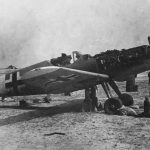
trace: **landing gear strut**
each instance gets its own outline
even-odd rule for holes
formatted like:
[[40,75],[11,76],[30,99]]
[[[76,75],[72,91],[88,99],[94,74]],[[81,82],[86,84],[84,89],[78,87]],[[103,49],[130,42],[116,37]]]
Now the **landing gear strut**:
[[[134,102],[132,96],[126,93],[124,93],[122,94],[119,89],[115,82],[111,79],[110,80],[106,82],[102,82],[101,84],[108,98],[104,104],[104,107],[105,113],[110,114],[117,114],[118,109],[122,107],[123,105],[128,106],[134,105],[133,104]],[[99,109],[98,102],[98,100],[96,96],[96,86],[93,86],[93,87],[85,89],[85,99],[82,106],[82,111],[85,112],[95,111],[95,108]],[[117,97],[113,97],[111,93],[111,92],[110,87],[115,91],[115,93],[119,96]],[[109,88],[109,84],[110,86]]]
[[[104,104],[104,107],[105,113],[110,114],[116,114],[118,109],[122,107],[122,105],[128,106],[133,105],[134,102],[132,96],[128,94],[125,93],[123,94],[120,92],[118,87],[114,81],[113,80],[109,80],[108,83],[102,83],[102,86],[108,98]],[[108,84],[109,82],[109,84],[116,93],[118,96],[118,98],[116,98],[112,97]]]

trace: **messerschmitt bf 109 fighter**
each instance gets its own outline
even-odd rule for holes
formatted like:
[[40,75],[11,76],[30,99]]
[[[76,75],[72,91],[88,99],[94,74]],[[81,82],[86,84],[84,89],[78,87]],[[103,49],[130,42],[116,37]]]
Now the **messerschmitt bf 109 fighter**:
[[[76,91],[85,89],[85,96],[87,104],[91,104],[91,101],[87,101],[91,91],[96,92],[88,89],[94,89],[95,85],[101,84],[108,98],[104,105],[105,112],[109,114],[115,114],[118,109],[124,105],[133,105],[133,99],[130,95],[125,93],[121,93],[118,87],[114,81],[126,81],[137,74],[145,71],[150,69],[150,45],[144,45],[132,48],[125,50],[125,49],[120,51],[116,50],[108,51],[96,55],[92,57],[89,55],[78,55],[78,59],[72,63],[65,66],[61,66],[59,65],[55,66],[52,64],[52,60],[48,61],[44,61],[37,64],[32,65],[28,67],[19,69],[12,69],[8,72],[0,76],[0,96],[4,97],[13,96],[20,96],[42,94],[56,94]],[[110,91],[110,86],[114,90],[118,97],[113,97]]]

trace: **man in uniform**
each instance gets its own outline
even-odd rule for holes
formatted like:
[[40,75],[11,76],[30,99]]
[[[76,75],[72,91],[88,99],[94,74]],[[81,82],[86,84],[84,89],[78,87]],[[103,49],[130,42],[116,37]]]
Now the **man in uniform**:
[[95,111],[95,107],[98,111],[102,110],[102,106],[101,102],[98,106],[98,97],[97,99],[96,94],[97,86],[93,86],[92,88],[91,86],[90,96],[92,100],[92,111]]
[[133,116],[137,116],[137,114],[135,110],[129,107],[127,107],[123,105],[122,107],[118,109],[116,114],[118,115],[122,115]]
[[70,64],[72,62],[70,62],[72,58],[71,55],[66,55],[65,53],[61,53],[63,54],[59,57],[51,59],[51,63],[55,66],[65,66]]
[[140,117],[150,117],[150,101],[148,96],[145,96],[144,105],[144,112],[141,113],[137,116]]
[[149,96],[145,96],[144,105],[144,115],[146,116],[150,116],[150,101],[148,97]]
[[149,82],[148,82],[150,85],[150,71],[148,74]]
[[87,88],[85,90],[85,98],[82,105],[82,112],[91,112],[92,110],[92,100],[90,96],[90,90],[91,89]]

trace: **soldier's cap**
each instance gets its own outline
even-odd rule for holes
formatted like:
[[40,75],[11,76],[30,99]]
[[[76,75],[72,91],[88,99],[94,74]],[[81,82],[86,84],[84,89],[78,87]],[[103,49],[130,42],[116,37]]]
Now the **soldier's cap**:
[[64,53],[62,53],[62,57],[66,57],[67,55]]

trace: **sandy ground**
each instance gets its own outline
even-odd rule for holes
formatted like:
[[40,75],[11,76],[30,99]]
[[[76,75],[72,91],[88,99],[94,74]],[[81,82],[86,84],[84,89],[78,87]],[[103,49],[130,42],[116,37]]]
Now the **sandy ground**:
[[[0,150],[88,150],[119,149],[117,150],[126,149],[134,149],[139,150],[144,149],[150,149],[150,118],[138,118],[125,116],[109,115],[104,114],[104,112],[84,113],[81,112],[81,105],[84,98],[83,92],[74,92],[71,97],[66,97],[59,95],[52,95],[53,101],[49,104],[43,103],[31,104],[29,108],[25,109],[19,109],[17,106],[17,102],[10,102],[9,100],[4,103],[0,102]],[[147,78],[140,77],[137,79],[137,83],[139,86],[139,92],[134,92],[130,94],[134,97],[135,104],[142,106],[145,95],[148,95]],[[100,86],[99,88],[98,95],[99,101],[104,102],[106,97]],[[44,96],[37,96],[35,97],[31,96],[27,98],[30,104],[34,98],[42,99]],[[125,83],[118,83],[119,87],[123,93],[125,88]]]

